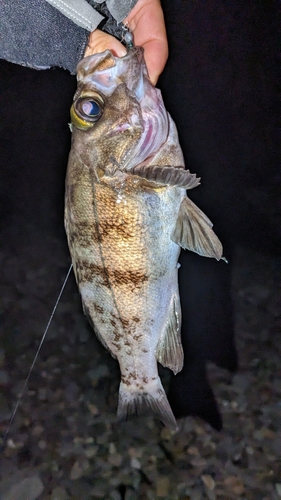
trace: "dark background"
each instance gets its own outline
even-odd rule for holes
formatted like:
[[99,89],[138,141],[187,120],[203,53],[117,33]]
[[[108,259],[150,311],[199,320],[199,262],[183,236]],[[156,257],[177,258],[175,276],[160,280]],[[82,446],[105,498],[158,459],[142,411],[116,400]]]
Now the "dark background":
[[[274,250],[276,237],[280,239],[280,197],[280,153],[277,130],[279,116],[278,83],[278,47],[279,3],[270,1],[245,2],[229,1],[210,2],[162,1],[165,14],[170,48],[169,62],[159,83],[167,108],[177,123],[181,144],[185,155],[187,167],[202,177],[202,186],[191,195],[208,214],[221,236],[235,241],[243,239],[247,244],[260,245],[264,249]],[[37,71],[1,61],[1,207],[4,227],[20,225],[20,220],[51,227],[61,219],[64,177],[69,149],[70,134],[68,130],[69,110],[75,86],[75,78],[61,69]]]
[[[193,413],[201,415],[217,428],[221,425],[215,402],[205,376],[205,360],[211,360],[231,370],[238,368],[233,338],[233,325],[230,289],[233,251],[238,243],[268,254],[280,254],[281,230],[281,178],[277,123],[279,116],[278,97],[278,27],[279,3],[270,1],[255,2],[223,1],[216,2],[200,1],[163,1],[170,47],[170,57],[166,68],[159,82],[167,108],[175,120],[188,168],[202,178],[202,185],[189,195],[213,221],[215,231],[222,240],[229,263],[211,261],[186,253],[182,254],[180,283],[183,312],[183,339],[186,361],[184,371],[173,380],[170,398],[175,413],[179,415]],[[55,256],[45,248],[47,239],[58,239],[65,254],[65,269],[69,262],[63,227],[63,202],[64,180],[70,143],[69,110],[76,84],[75,77],[60,69],[37,71],[0,61],[0,104],[1,108],[0,143],[1,250],[5,253],[19,255],[24,246],[30,244],[51,264]],[[58,273],[50,269],[50,290],[61,281],[62,268]],[[191,387],[190,393],[186,393],[186,386]]]

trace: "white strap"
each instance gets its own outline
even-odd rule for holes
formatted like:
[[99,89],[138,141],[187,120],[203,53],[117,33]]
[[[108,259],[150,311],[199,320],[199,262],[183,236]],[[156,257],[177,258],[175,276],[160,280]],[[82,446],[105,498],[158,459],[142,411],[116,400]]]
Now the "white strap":
[[60,12],[79,26],[91,32],[95,30],[100,23],[104,18],[103,16],[96,11],[94,9],[86,0],[46,0],[48,3],[60,11]]

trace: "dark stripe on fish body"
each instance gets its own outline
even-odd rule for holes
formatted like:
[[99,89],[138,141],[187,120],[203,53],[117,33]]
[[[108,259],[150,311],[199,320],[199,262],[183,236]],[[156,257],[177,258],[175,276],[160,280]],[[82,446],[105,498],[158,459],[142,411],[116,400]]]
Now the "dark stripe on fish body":
[[95,277],[99,277],[103,280],[100,285],[110,288],[110,285],[107,273],[104,267],[96,264],[92,262],[84,260],[76,260],[76,271],[79,276],[79,282],[92,282]]
[[115,270],[112,272],[110,272],[110,278],[112,278],[112,280],[113,284],[120,285],[128,285],[133,284],[135,288],[141,288],[141,286],[144,282],[148,281],[148,276],[145,274],[139,271],[127,270]]
[[86,221],[75,222],[75,231],[70,232],[69,237],[70,244],[78,245],[84,248],[91,247],[95,242],[100,243],[100,237],[97,225],[96,223],[93,225]]
[[148,276],[142,272],[128,269],[126,270],[109,269],[86,260],[76,260],[76,268],[77,272],[81,281],[87,281],[91,282],[94,276],[98,276],[102,277],[104,281],[100,284],[104,286],[110,287],[110,285],[121,286],[133,286],[133,289],[137,288],[141,288],[142,284],[149,280]]

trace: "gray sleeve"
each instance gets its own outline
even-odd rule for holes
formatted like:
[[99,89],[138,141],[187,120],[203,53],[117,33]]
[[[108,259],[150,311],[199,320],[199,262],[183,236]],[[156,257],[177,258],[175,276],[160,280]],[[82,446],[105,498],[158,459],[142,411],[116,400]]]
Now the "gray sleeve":
[[[101,6],[101,4],[106,4],[106,9],[117,22],[118,24],[123,21],[135,5],[138,0],[59,0],[45,0],[51,5],[60,11],[64,15],[70,19],[79,26],[92,31],[96,28],[103,18],[95,9]],[[105,11],[105,9],[101,7],[101,12]]]
[[120,37],[121,31],[117,24],[123,20],[134,6],[137,0],[95,0],[1,0],[0,9],[0,57],[14,63],[38,69],[45,69],[55,66],[61,67],[75,73],[77,63],[82,59],[90,32],[97,28],[103,19],[107,20],[103,30]]
[[14,63],[38,69],[46,69],[54,66],[58,66],[68,70],[74,74],[78,62],[83,56],[87,43],[89,31],[75,24],[60,12],[45,1],[39,0],[1,0],[0,15],[0,57]]
[[102,20],[103,16],[98,13],[86,0],[46,0],[47,2],[59,11],[65,16],[79,26],[86,29],[90,32],[94,31]]
[[117,23],[119,23],[123,21],[127,16],[137,2],[137,0],[108,0],[106,1],[107,7],[112,16],[116,19]]

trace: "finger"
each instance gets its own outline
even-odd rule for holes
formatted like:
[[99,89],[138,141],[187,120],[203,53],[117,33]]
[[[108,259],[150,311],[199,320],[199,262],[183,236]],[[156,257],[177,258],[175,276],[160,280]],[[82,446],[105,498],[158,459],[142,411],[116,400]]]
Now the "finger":
[[85,50],[84,57],[94,54],[100,53],[108,49],[112,51],[113,54],[119,57],[123,57],[126,53],[126,48],[114,37],[110,35],[99,30],[95,30],[95,31],[91,33],[88,40],[88,44]]
[[164,43],[160,40],[153,40],[143,44],[145,60],[147,67],[150,80],[154,85],[157,83],[158,79],[164,68],[167,61],[168,53],[168,49]]
[[130,28],[134,35],[134,41],[135,45],[144,47],[144,55],[151,81],[155,84],[166,63],[168,56],[168,46],[163,12],[159,0],[138,0],[138,2],[124,21]]

